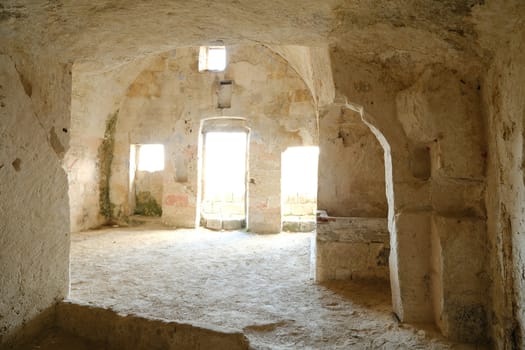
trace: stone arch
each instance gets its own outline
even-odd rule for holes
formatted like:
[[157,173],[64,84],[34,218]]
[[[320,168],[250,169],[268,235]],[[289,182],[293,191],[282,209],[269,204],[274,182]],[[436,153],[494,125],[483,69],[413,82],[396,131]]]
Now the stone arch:
[[101,175],[97,166],[99,162],[99,149],[105,134],[107,123],[112,116],[118,118],[118,113],[127,90],[131,84],[145,67],[154,63],[157,57],[152,56],[106,67],[97,65],[93,62],[80,62],[74,63],[72,68],[71,99],[71,124],[69,132],[70,145],[63,161],[63,166],[68,175],[71,231],[75,232],[99,226],[105,223],[106,219],[100,213],[100,187]]
[[388,281],[389,277],[388,259],[390,248],[387,217],[388,207],[385,190],[384,149],[370,129],[362,120],[361,109],[347,103],[335,103],[320,111],[320,147],[318,189],[318,208],[327,211],[329,219],[320,218],[316,233],[316,281],[321,282],[332,279],[379,279]]
[[[169,144],[166,155],[166,164],[171,170],[187,168],[185,179],[197,179],[197,137],[200,120],[212,116],[234,115],[246,118],[255,131],[250,148],[253,154],[261,154],[250,161],[264,164],[270,162],[280,163],[281,149],[280,143],[290,146],[317,145],[317,133],[315,104],[309,90],[295,70],[291,69],[287,61],[263,45],[240,45],[231,47],[230,63],[223,73],[200,73],[193,66],[199,48],[193,47],[178,48],[176,52],[160,53],[143,64],[122,94],[124,98],[113,104],[119,111],[115,144],[122,155],[127,142],[134,138],[135,143],[149,143],[155,141]],[[167,180],[166,187],[169,198],[163,196],[162,202],[170,204],[163,213],[163,222],[180,227],[194,227],[195,217],[196,183]],[[280,232],[280,190],[270,193],[261,192],[258,200],[252,200],[252,229],[257,232]],[[113,157],[111,199],[116,220],[130,213],[126,203],[128,196],[127,190],[122,185],[128,176],[126,168],[127,159],[125,155]],[[234,80],[231,108],[225,109],[217,105],[217,91],[222,80]],[[254,180],[260,187],[269,181],[258,181],[258,178],[275,179],[275,187],[280,187],[280,165],[274,169],[256,168],[252,173]],[[158,123],[153,120],[140,120],[137,110],[146,115],[161,114],[160,123],[164,126],[159,134],[154,131]],[[122,133],[123,129],[133,131],[134,135]]]
[[[383,75],[380,67],[354,60],[349,52],[344,52],[336,47],[308,48],[293,46],[271,47],[290,62],[311,89],[313,95],[318,97],[316,101],[318,109],[334,104],[353,110],[360,114],[362,120],[375,136],[384,150],[386,194],[388,205],[388,228],[391,246],[389,263],[393,310],[403,322],[434,322],[434,307],[430,301],[433,293],[431,282],[431,224],[432,214],[427,179],[422,179],[419,173],[424,177],[428,175],[429,159],[416,143],[409,139],[398,117],[397,95],[403,86]],[[329,79],[323,79],[328,71]]]
[[[428,302],[428,297],[431,293],[429,284],[425,282],[430,269],[430,263],[427,258],[430,254],[430,241],[429,226],[421,227],[421,231],[415,233],[408,228],[412,222],[429,220],[428,213],[417,208],[411,208],[407,201],[412,195],[406,192],[412,184],[410,169],[405,168],[409,162],[407,158],[411,145],[402,132],[396,135],[390,128],[386,133],[373,115],[366,112],[362,106],[355,103],[344,102],[336,105],[358,112],[363,123],[368,127],[383,149],[384,155],[385,177],[385,193],[388,205],[387,224],[390,242],[389,270],[393,310],[403,322],[433,322],[433,315],[432,304]],[[422,208],[426,206],[423,202],[419,202]]]
[[[483,165],[484,149],[483,137],[484,129],[479,108],[479,95],[477,83],[460,76],[455,72],[439,66],[431,67],[411,86],[405,87],[380,79],[376,73],[377,67],[356,63],[349,82],[334,80],[342,96],[347,96],[354,101],[361,101],[363,105],[351,104],[351,108],[360,111],[363,120],[370,128],[384,148],[387,180],[387,195],[389,203],[389,229],[391,241],[390,269],[393,310],[403,322],[431,322],[436,324],[445,336],[461,341],[478,341],[486,336],[487,282],[485,278],[487,267],[483,260],[486,242],[485,232],[484,183]],[[466,315],[474,321],[467,324],[460,321]],[[467,260],[465,253],[475,258]],[[461,247],[469,247],[467,253]]]
[[[430,270],[430,241],[429,215],[425,208],[429,205],[420,197],[416,208],[409,201],[412,196],[411,187],[419,180],[414,180],[408,165],[411,163],[408,159],[412,146],[403,133],[392,133],[385,130],[373,115],[366,112],[362,106],[346,103],[349,108],[356,110],[360,113],[362,120],[376,137],[384,151],[386,195],[388,204],[388,228],[390,239],[390,245],[389,268],[393,310],[400,319],[405,322],[433,322],[433,308],[427,296],[431,295],[430,285],[428,281]],[[395,123],[391,123],[389,130],[395,129]],[[411,225],[416,224],[417,230]],[[417,224],[422,222],[421,227]]]

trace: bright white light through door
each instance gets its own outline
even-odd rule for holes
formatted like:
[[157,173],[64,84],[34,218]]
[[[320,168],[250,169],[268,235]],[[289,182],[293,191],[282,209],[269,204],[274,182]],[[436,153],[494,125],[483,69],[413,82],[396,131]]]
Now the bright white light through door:
[[317,197],[318,156],[319,152],[319,147],[289,147],[282,155],[282,177],[281,179],[282,193],[283,216],[310,216],[315,214]]
[[206,132],[204,142],[204,160],[203,169],[204,173],[203,194],[203,215],[219,215],[223,218],[237,216],[245,216],[246,172],[247,133],[243,132]]
[[163,170],[164,168],[164,146],[161,144],[144,144],[139,146],[138,162],[137,166],[138,170],[143,171],[147,171],[151,172]]

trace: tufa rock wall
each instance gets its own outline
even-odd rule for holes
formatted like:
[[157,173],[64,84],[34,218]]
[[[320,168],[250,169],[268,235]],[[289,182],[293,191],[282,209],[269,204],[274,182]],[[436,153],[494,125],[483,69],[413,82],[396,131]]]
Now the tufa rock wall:
[[[22,334],[29,332],[28,328],[42,325],[33,323],[29,326],[31,320],[37,319],[45,323],[49,317],[38,318],[58,301],[64,298],[68,292],[69,270],[69,219],[66,175],[61,166],[61,160],[68,143],[70,83],[71,79],[69,67],[54,63],[44,57],[31,59],[21,54],[11,56],[0,54],[0,174],[0,274],[0,345],[12,341],[15,333]],[[40,64],[47,66],[45,70],[39,69]]]
[[387,217],[387,209],[383,149],[374,135],[361,119],[358,113],[340,106],[332,106],[320,115],[320,144],[318,190],[318,208],[326,210],[330,216],[365,217]]
[[490,328],[494,349],[520,349],[524,347],[525,321],[525,241],[523,234],[525,227],[524,217],[525,209],[525,99],[525,60],[522,53],[525,48],[525,31],[518,25],[513,34],[508,37],[508,46],[502,46],[491,65],[483,83],[483,103],[488,125],[488,142],[489,148],[487,190],[486,194],[488,243],[484,257],[490,259],[491,293],[490,320]]

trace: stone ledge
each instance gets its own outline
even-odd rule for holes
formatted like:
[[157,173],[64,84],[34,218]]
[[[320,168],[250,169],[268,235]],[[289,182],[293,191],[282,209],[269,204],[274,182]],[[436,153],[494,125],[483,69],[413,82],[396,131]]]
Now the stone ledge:
[[388,226],[386,218],[347,217],[330,217],[329,221],[318,222],[317,227],[317,234],[316,239],[319,241],[329,241],[334,242],[359,243],[388,242],[389,238]]
[[183,350],[198,349],[213,349],[242,350],[249,349],[249,343],[246,337],[240,332],[232,330],[222,330],[156,319],[148,319],[132,315],[122,315],[112,310],[67,302],[62,302],[57,307],[57,326],[62,329],[91,341],[105,343],[110,349],[132,349],[136,350],[145,349],[179,349]]

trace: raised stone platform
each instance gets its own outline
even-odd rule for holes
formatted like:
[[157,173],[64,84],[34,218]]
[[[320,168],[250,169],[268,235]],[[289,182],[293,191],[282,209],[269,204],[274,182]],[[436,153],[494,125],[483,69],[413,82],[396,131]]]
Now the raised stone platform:
[[315,217],[313,216],[284,216],[282,224],[282,231],[287,232],[311,232],[315,230],[316,226]]
[[202,226],[203,226],[209,229],[218,231],[223,230],[229,231],[242,229],[246,227],[246,221],[245,217],[237,216],[222,217],[218,215],[212,215],[201,219],[202,221]]
[[316,243],[316,262],[315,277],[316,281],[355,279],[389,279],[388,260],[390,248],[389,241],[389,235],[386,218],[346,217],[329,217],[325,216],[317,222]]
[[218,329],[208,325],[204,327],[164,320],[147,319],[133,315],[123,315],[111,310],[86,305],[82,305],[68,302],[62,302],[57,305],[57,324],[59,328],[93,342],[104,344],[111,349],[201,349],[220,349],[229,350],[238,349],[249,349],[249,342],[242,333],[234,330],[228,330]]

